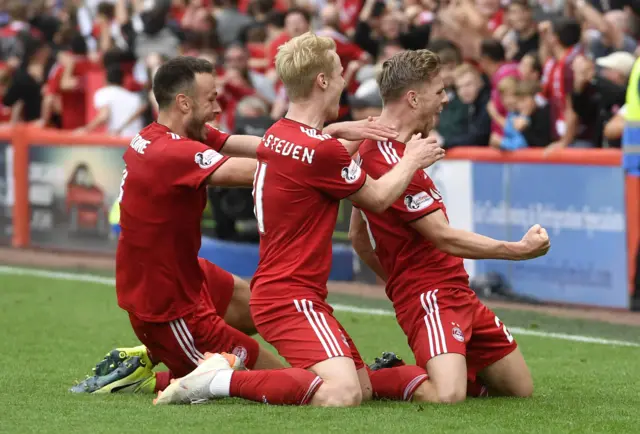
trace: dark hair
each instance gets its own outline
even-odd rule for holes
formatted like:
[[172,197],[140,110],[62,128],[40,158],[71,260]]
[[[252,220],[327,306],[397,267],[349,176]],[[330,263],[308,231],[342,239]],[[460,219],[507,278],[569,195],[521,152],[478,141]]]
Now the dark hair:
[[579,43],[581,38],[581,26],[575,19],[563,17],[560,17],[552,21],[552,31],[557,37],[562,47],[569,48]]
[[122,68],[118,65],[113,64],[108,67],[106,71],[106,77],[107,83],[117,85],[122,85],[123,81],[123,73]]
[[177,94],[181,93],[188,92],[193,85],[197,74],[213,74],[214,70],[213,64],[206,60],[187,56],[180,56],[169,60],[159,67],[153,79],[153,93],[160,109],[165,109],[171,105]]
[[383,1],[377,1],[374,5],[371,11],[371,18],[378,18],[385,14],[387,11],[386,3]]
[[290,15],[295,14],[299,14],[303,16],[307,23],[311,23],[311,16],[307,10],[300,8],[292,8],[285,12],[284,20],[285,19]]
[[78,32],[76,32],[71,39],[69,44],[69,48],[72,53],[78,55],[87,55],[88,50],[85,38]]
[[495,39],[486,39],[482,41],[480,49],[480,56],[485,57],[489,59],[494,62],[503,62],[506,58],[505,54],[505,50],[501,42]]
[[102,15],[106,17],[107,19],[112,20],[115,16],[115,5],[112,3],[103,1],[98,4],[97,9],[97,15]]
[[124,60],[125,53],[121,49],[117,48],[113,48],[108,50],[103,54],[102,61],[104,68],[107,69],[111,66],[119,66]]
[[266,23],[275,27],[281,29],[284,27],[285,14],[281,12],[276,10],[272,10],[272,11],[268,13],[266,19]]

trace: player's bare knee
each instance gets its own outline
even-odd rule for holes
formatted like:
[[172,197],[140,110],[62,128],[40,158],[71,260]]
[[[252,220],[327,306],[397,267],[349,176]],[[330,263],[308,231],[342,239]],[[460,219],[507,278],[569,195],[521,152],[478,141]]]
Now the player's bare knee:
[[358,384],[345,386],[337,384],[325,383],[318,389],[311,402],[311,404],[315,406],[330,407],[355,407],[360,405],[362,401],[362,390]]
[[443,404],[454,404],[462,402],[466,399],[466,390],[458,388],[437,388],[437,402]]
[[533,396],[534,390],[533,380],[529,377],[529,378],[521,382],[514,387],[512,392],[512,396],[520,398],[529,398]]

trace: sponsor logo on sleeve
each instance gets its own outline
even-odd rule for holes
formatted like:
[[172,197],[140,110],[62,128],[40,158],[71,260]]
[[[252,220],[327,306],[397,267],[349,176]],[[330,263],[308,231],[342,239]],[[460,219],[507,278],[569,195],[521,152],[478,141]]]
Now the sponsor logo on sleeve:
[[352,160],[349,166],[342,169],[341,176],[346,182],[350,184],[356,182],[360,178],[361,174],[361,168],[356,162]]
[[428,193],[423,191],[413,195],[409,195],[405,196],[404,200],[407,210],[411,212],[415,212],[423,210],[427,208],[434,203],[434,198],[429,195]]
[[201,169],[206,169],[214,165],[220,161],[223,157],[222,155],[211,149],[209,149],[203,152],[199,152],[195,154],[195,160],[196,164],[198,164]]

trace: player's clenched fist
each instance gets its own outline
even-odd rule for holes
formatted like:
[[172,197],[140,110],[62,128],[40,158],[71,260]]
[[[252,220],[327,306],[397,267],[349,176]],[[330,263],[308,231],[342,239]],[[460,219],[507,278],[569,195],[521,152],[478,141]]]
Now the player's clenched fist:
[[416,162],[420,168],[427,168],[437,161],[445,157],[445,151],[439,144],[437,139],[433,137],[422,138],[422,136],[419,132],[418,134],[414,134],[407,144],[404,156],[410,158]]
[[522,246],[522,252],[523,256],[522,259],[533,259],[545,255],[550,248],[550,240],[547,231],[537,223],[529,229],[520,242]]

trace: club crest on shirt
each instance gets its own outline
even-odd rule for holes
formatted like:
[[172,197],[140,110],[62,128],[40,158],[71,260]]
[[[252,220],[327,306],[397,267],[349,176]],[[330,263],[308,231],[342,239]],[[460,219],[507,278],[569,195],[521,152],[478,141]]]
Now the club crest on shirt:
[[343,168],[341,172],[341,176],[346,182],[350,184],[356,182],[360,178],[361,172],[361,168],[356,162],[352,160],[349,167]]
[[452,332],[453,338],[460,342],[464,342],[465,339],[462,331],[459,327],[455,326],[454,328],[453,326]]
[[203,152],[199,152],[195,154],[195,160],[196,164],[198,164],[201,169],[206,169],[212,166],[221,160],[223,156],[217,152],[211,149],[209,149]]
[[248,353],[247,352],[246,348],[242,346],[238,346],[233,349],[232,354],[233,354],[240,359],[243,363],[246,362]]
[[423,191],[412,195],[407,195],[404,199],[405,205],[408,211],[412,212],[416,212],[428,208],[434,201],[433,197],[431,197],[428,193]]

